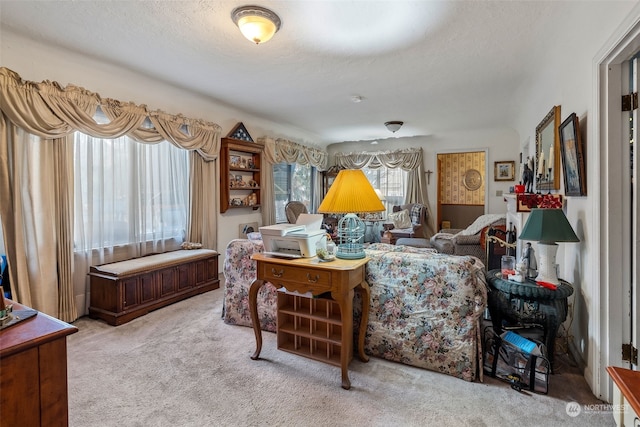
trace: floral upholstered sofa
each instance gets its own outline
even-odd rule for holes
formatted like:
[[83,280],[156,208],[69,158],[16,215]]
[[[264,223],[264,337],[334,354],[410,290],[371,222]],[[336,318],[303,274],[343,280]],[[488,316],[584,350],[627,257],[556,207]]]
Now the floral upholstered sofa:
[[[432,250],[377,243],[369,246],[365,251],[370,259],[366,266],[366,278],[371,288],[370,311],[365,341],[365,352],[369,355],[447,374],[470,381],[482,378],[480,327],[481,316],[486,305],[487,293],[482,263],[473,257],[439,254]],[[228,324],[251,326],[248,299],[249,288],[256,276],[256,264],[250,258],[253,253],[262,252],[263,246],[260,240],[235,239],[228,244],[223,269],[225,280],[223,319]],[[258,296],[258,313],[263,330],[276,332],[277,290],[267,282],[260,290]],[[361,300],[354,301],[355,321],[359,322]]]

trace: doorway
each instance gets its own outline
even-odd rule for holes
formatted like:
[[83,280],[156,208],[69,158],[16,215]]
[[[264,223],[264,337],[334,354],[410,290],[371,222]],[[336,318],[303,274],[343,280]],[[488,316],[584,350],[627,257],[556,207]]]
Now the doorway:
[[445,228],[464,229],[477,218],[485,213],[486,189],[486,152],[482,151],[469,152],[437,153],[437,182],[437,230]]
[[620,107],[622,95],[638,89],[637,59],[633,59],[640,45],[640,20],[636,18],[627,28],[622,28],[613,40],[617,40],[615,45],[606,47],[596,59],[597,69],[596,89],[598,96],[594,117],[594,142],[592,147],[597,158],[592,163],[600,177],[597,192],[593,198],[596,223],[601,224],[599,235],[595,236],[595,247],[599,248],[599,287],[593,290],[593,301],[602,301],[603,306],[594,305],[588,326],[597,338],[599,348],[590,350],[590,356],[594,362],[588,374],[591,378],[593,394],[611,402],[610,381],[605,369],[608,365],[638,369],[638,365],[622,359],[622,345],[628,343],[637,349],[639,345],[639,321],[640,302],[638,296],[639,273],[638,260],[638,250],[640,243],[638,216],[638,161],[634,161],[633,150],[637,138],[638,110],[624,113]]

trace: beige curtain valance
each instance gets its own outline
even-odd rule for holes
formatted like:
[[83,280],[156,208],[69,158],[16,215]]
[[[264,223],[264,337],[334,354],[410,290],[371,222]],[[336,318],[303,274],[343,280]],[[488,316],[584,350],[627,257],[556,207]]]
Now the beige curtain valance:
[[[44,81],[39,83],[22,80],[18,74],[4,67],[0,67],[0,109],[13,123],[31,133],[46,139],[58,138],[77,131],[99,138],[115,138],[126,135],[144,143],[155,143],[165,140],[181,148],[198,152],[205,161],[215,160],[220,150],[220,137],[221,129],[219,125],[201,120],[188,119],[180,115],[171,115],[158,110],[150,112],[145,105],[138,105],[107,98],[101,98],[98,94],[73,85],[63,87],[57,82]],[[94,118],[99,108],[110,121],[104,124],[96,122]]]
[[328,166],[328,153],[322,150],[304,145],[281,138],[275,139],[267,137],[263,137],[258,140],[265,144],[265,156],[267,161],[272,164],[275,164],[283,162],[288,163],[308,164],[315,167],[320,171],[325,171]]
[[409,148],[394,151],[384,152],[341,153],[336,153],[335,156],[337,165],[347,169],[360,169],[366,167],[373,169],[377,169],[381,167],[394,168],[400,168],[407,171],[415,170],[422,166],[422,149]]

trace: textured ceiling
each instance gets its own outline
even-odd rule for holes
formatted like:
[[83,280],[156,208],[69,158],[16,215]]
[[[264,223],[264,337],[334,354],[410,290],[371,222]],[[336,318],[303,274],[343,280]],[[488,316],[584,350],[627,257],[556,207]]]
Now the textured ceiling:
[[[127,68],[195,92],[275,122],[291,125],[318,136],[318,143],[380,139],[392,136],[382,123],[389,120],[404,120],[405,126],[393,136],[429,135],[454,130],[509,126],[519,102],[514,97],[560,34],[570,26],[576,1],[330,1],[204,1],[0,1],[0,28]],[[255,3],[277,12],[283,22],[280,30],[269,43],[257,46],[244,39],[229,16],[234,7]],[[598,2],[579,2],[583,9]],[[354,95],[363,97],[360,103],[351,102]]]

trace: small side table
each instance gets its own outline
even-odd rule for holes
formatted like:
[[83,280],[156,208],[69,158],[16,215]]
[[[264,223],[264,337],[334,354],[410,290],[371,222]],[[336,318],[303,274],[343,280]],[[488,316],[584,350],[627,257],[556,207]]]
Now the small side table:
[[[555,339],[560,325],[566,320],[568,303],[567,299],[573,292],[573,287],[567,282],[561,279],[557,289],[553,290],[539,286],[533,281],[518,282],[502,279],[501,269],[495,269],[486,273],[487,281],[489,285],[488,306],[494,330],[499,335],[503,331],[503,319],[513,324],[525,326],[532,325],[537,325],[543,328],[544,338],[544,343],[547,349],[549,361],[553,370],[555,347]],[[522,306],[525,302],[533,304],[534,309],[531,313],[516,309],[514,305]]]
[[[272,257],[257,252],[250,258],[257,263],[257,277],[250,287],[248,300],[251,318],[256,340],[256,349],[251,359],[258,360],[262,346],[262,336],[257,307],[257,293],[265,282],[269,282],[277,289],[284,287],[289,291],[294,291],[304,294],[310,291],[315,297],[328,292],[339,307],[339,319],[332,320],[341,331],[337,340],[340,348],[339,361],[342,377],[342,388],[349,389],[351,384],[348,374],[348,365],[353,353],[353,301],[355,292],[360,292],[362,299],[362,313],[357,346],[358,355],[361,361],[368,362],[369,358],[364,351],[364,342],[368,320],[369,310],[370,289],[365,276],[365,266],[370,258],[351,260],[337,259],[332,262],[320,262],[317,257],[310,258],[288,259]],[[301,331],[299,336],[319,346],[331,341],[328,337]],[[311,357],[310,352],[299,350],[289,349],[291,352],[318,360],[330,361],[331,357],[322,358],[317,356]],[[322,322],[326,319],[310,312],[306,317],[313,322]],[[282,327],[278,322],[278,328]]]

